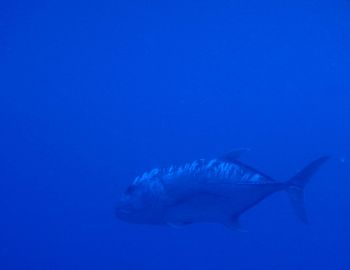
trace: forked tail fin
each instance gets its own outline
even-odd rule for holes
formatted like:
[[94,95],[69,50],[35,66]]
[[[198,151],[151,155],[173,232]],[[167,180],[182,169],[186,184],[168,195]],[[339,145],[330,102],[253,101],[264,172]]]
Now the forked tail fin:
[[308,220],[304,205],[304,188],[311,178],[318,170],[330,157],[328,156],[324,156],[315,160],[308,165],[300,171],[293,177],[287,182],[287,191],[291,202],[296,214],[299,218],[299,219],[305,223],[308,223]]

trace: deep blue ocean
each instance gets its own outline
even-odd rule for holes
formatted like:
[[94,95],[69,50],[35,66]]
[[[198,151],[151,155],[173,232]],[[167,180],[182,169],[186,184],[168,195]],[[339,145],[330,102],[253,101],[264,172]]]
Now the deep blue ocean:
[[[0,2],[0,270],[141,269],[261,270],[350,269],[350,2],[345,0],[258,0],[96,1],[32,1],[15,0]],[[136,176],[150,169],[189,161],[199,158],[214,158],[238,147],[248,147],[252,150],[242,158],[244,162],[281,181],[287,180],[312,160],[327,153],[334,158],[320,169],[306,189],[306,203],[310,224],[306,226],[297,219],[284,192],[276,193],[240,217],[244,231],[232,231],[219,224],[193,224],[180,229],[125,223],[115,217],[115,207],[121,194]]]

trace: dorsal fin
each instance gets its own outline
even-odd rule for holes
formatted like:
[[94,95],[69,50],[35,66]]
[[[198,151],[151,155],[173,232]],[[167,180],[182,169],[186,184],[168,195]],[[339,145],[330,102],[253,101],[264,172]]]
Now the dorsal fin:
[[253,172],[262,176],[266,179],[264,180],[269,180],[272,182],[276,182],[273,178],[258,170],[240,161],[239,159],[241,155],[251,150],[248,148],[238,148],[240,149],[235,149],[225,155],[220,158],[221,160],[226,162],[233,163],[242,167]]
[[220,158],[228,162],[234,162],[238,160],[241,156],[243,154],[251,150],[248,148],[237,148],[239,149],[234,149],[228,153],[227,153]]

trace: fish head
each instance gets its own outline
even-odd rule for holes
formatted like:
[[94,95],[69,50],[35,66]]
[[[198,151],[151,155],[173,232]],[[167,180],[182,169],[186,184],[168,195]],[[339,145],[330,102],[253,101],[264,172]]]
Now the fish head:
[[116,216],[120,219],[127,222],[134,223],[157,223],[160,215],[160,211],[161,205],[160,199],[162,196],[163,189],[159,182],[153,179],[153,181],[135,182],[128,186],[124,193],[121,197],[119,202],[116,208]]

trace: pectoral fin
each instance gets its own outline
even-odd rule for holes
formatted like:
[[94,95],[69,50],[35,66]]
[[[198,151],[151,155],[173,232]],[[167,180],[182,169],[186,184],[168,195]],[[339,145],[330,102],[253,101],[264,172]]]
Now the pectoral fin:
[[238,218],[235,218],[231,219],[227,222],[223,224],[229,229],[233,231],[242,232],[247,232],[247,230],[242,229],[240,222]]
[[171,221],[173,222],[169,222],[166,224],[170,227],[178,229],[182,228],[187,225],[191,224],[193,222],[177,221]]

